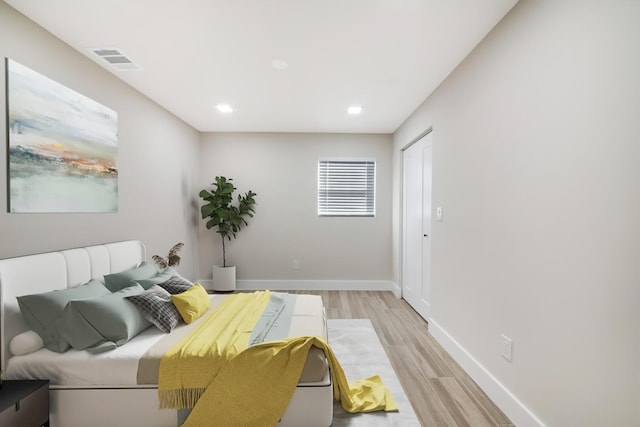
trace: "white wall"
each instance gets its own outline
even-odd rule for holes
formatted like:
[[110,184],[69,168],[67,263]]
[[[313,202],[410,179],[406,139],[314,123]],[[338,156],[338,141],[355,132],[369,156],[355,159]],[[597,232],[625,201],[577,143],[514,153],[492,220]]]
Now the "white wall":
[[[195,206],[199,133],[183,122],[26,18],[4,3],[0,1],[0,58],[8,57],[117,111],[119,120],[118,129],[119,208],[117,213],[69,214],[29,214],[7,213],[7,162],[5,149],[0,151],[0,258],[58,249],[129,239],[140,239],[146,243],[149,255],[157,253],[164,255],[175,242],[182,241],[186,244],[180,271],[188,277],[192,277],[196,271],[197,207]],[[0,86],[0,132],[4,145],[6,132],[5,83]],[[5,81],[4,64],[0,76]]]
[[[324,281],[347,280],[391,280],[391,155],[392,139],[390,135],[251,133],[203,133],[200,149],[200,186],[208,189],[216,176],[222,175],[232,179],[241,194],[251,190],[258,194],[255,218],[250,219],[249,224],[227,247],[227,264],[237,264],[238,280],[313,280]],[[377,159],[377,210],[375,218],[319,218],[317,214],[317,162],[320,157],[372,157]],[[199,234],[200,248],[200,279],[211,279],[211,265],[221,263],[220,235],[205,228],[204,221],[200,220]],[[292,270],[293,258],[300,260],[300,270]]]
[[[640,218],[640,58],[640,1],[585,1],[521,0],[497,27],[399,129],[394,136],[394,278],[398,280],[400,221],[400,149],[428,127],[434,126],[434,206],[444,206],[444,222],[433,222],[433,316],[430,328],[499,402],[518,426],[536,425],[535,417],[548,426],[640,426],[640,270],[639,266]],[[500,336],[502,332],[513,339],[513,360],[511,364],[500,357]],[[491,385],[491,374],[513,395]]]

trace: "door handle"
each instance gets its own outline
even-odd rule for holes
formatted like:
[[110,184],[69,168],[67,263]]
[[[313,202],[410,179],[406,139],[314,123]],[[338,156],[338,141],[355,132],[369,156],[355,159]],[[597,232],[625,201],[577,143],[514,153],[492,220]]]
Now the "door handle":
[[429,237],[428,234],[424,234],[424,237]]

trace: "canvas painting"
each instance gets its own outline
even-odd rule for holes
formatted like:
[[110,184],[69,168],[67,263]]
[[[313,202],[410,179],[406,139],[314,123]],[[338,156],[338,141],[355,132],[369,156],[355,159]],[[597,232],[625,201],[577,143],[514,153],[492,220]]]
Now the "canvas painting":
[[109,108],[12,60],[6,59],[7,74],[8,170],[9,212],[117,212],[118,204],[117,133],[117,113]]

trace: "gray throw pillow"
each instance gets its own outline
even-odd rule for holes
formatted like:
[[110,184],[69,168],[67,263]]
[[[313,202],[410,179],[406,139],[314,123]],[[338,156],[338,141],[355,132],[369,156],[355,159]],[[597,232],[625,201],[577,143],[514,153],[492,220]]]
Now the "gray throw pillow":
[[109,274],[104,276],[105,281],[105,285],[110,291],[114,292],[132,285],[132,281],[149,279],[157,275],[158,271],[154,265],[144,260],[139,266],[131,269],[116,273]]
[[168,291],[170,294],[175,295],[185,292],[193,286],[193,283],[182,277],[178,275],[174,275],[168,280],[162,283],[160,283],[157,285]]
[[91,280],[85,284],[70,288],[62,289],[39,294],[35,294],[17,297],[18,303],[23,317],[28,326],[42,338],[45,347],[50,350],[56,352],[63,352],[69,349],[69,344],[58,331],[55,324],[56,319],[62,314],[68,302],[73,299],[91,298],[100,296],[110,294],[109,290],[97,280]]
[[63,337],[77,350],[90,349],[94,352],[108,350],[124,344],[151,325],[132,303],[125,298],[145,291],[140,285],[136,284],[116,292],[94,298],[70,300],[60,317],[56,322],[56,326]]
[[134,296],[127,297],[128,300],[133,303],[147,320],[153,324],[160,330],[165,333],[170,333],[181,320],[181,316],[171,300],[171,294],[160,286],[155,285],[144,292]]
[[148,279],[140,279],[134,281],[142,286],[145,290],[148,289],[154,285],[165,282],[178,273],[171,267],[167,267],[161,271],[156,275]]

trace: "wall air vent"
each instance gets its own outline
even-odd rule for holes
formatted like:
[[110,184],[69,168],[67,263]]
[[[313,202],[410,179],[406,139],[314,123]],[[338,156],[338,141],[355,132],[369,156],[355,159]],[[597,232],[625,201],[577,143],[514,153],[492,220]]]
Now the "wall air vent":
[[108,63],[112,67],[118,70],[140,70],[141,68],[130,60],[128,57],[119,50],[114,48],[92,48],[88,50],[93,54],[97,56]]

